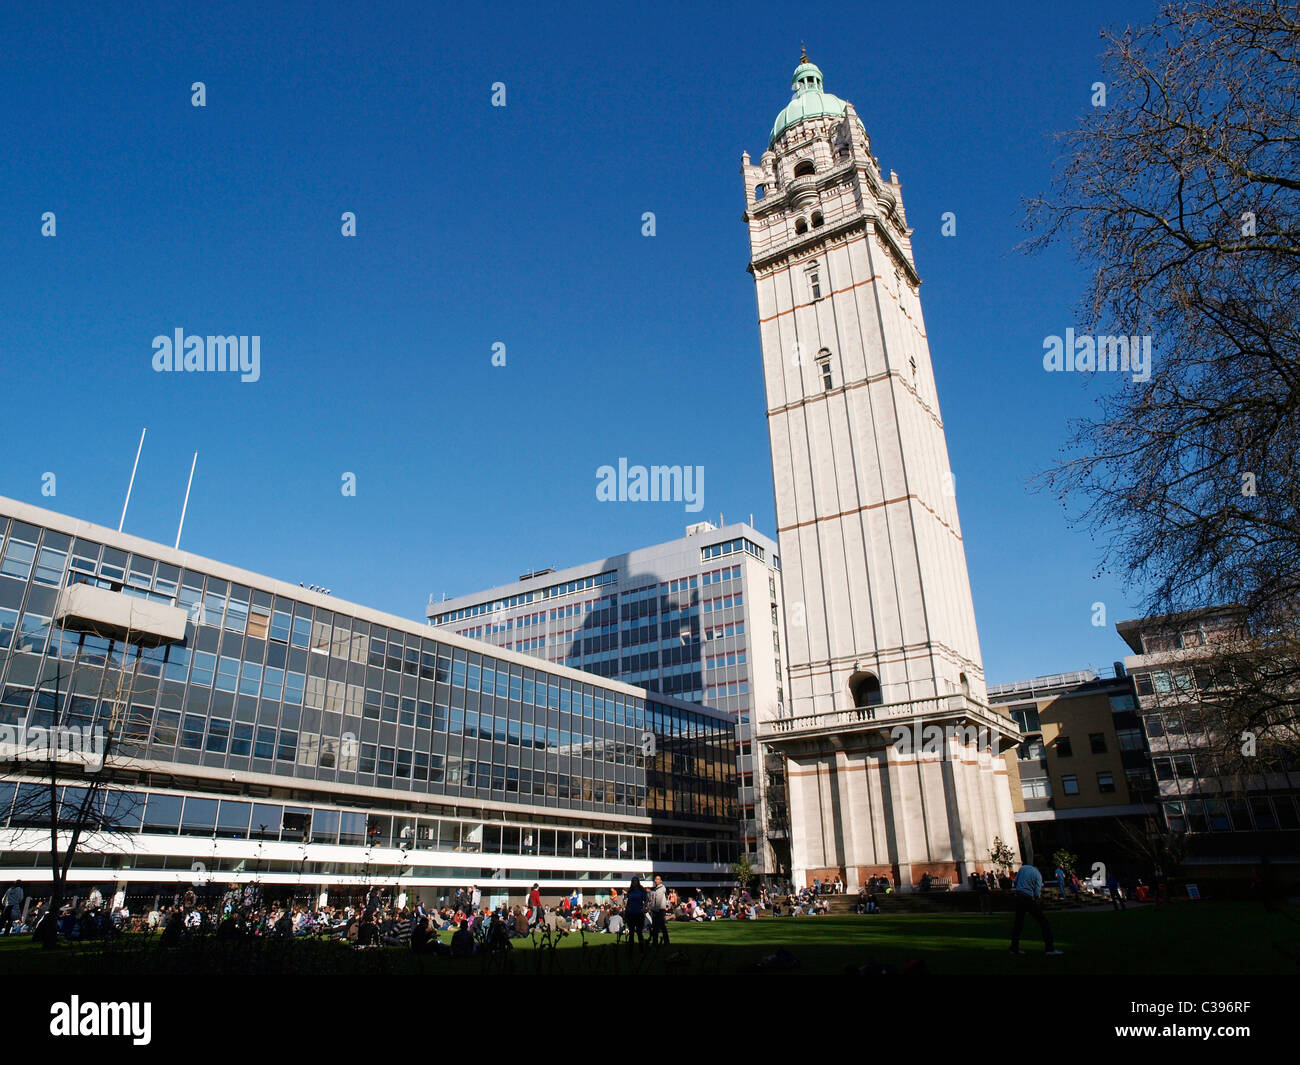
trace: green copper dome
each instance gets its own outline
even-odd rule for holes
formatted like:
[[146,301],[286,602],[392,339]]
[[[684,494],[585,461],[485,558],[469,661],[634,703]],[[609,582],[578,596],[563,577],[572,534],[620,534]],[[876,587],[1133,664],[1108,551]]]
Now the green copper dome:
[[769,146],[773,143],[790,127],[805,119],[819,117],[844,117],[846,105],[839,97],[823,92],[823,79],[821,70],[809,61],[804,53],[801,63],[795,70],[792,81],[793,99],[778,115],[772,130]]

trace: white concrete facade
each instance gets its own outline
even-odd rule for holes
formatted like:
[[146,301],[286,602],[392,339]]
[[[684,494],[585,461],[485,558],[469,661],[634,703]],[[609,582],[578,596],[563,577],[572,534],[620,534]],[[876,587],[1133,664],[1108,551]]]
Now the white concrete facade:
[[[869,720],[830,732],[817,720],[864,702],[919,721],[938,709],[988,713],[983,670],[954,488],[919,297],[919,285],[897,175],[883,178],[862,125],[850,103],[837,115],[813,101],[800,119],[778,133],[756,166],[746,153],[742,166],[766,388],[779,540],[784,572],[790,707],[797,723],[783,728],[781,746],[788,756],[795,879],[841,874],[852,887],[867,870],[897,874],[904,891],[922,870],[960,880],[986,862],[995,834],[1015,848],[1015,830],[1005,772],[990,762],[989,751],[957,743],[935,762],[897,757],[886,730]],[[796,93],[820,92],[821,73],[805,61],[796,73]],[[1016,730],[1000,718],[992,726],[994,749]]]

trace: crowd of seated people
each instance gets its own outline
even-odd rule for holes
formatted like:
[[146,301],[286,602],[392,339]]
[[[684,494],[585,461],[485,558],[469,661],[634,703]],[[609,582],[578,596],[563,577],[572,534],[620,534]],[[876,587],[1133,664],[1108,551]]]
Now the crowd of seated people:
[[725,896],[701,896],[698,900],[693,896],[678,900],[671,908],[669,916],[676,921],[704,922],[708,921],[756,919],[764,906],[763,901],[754,899],[748,892],[733,893]]
[[[418,897],[408,906],[405,894],[386,896],[376,889],[340,905],[328,905],[323,895],[317,904],[264,900],[257,891],[233,887],[223,896],[196,897],[194,890],[175,897],[170,905],[145,906],[133,914],[122,897],[109,907],[99,897],[62,908],[55,922],[59,938],[88,939],[121,931],[157,935],[165,947],[204,940],[294,940],[308,937],[339,940],[357,949],[400,947],[419,953],[461,957],[510,949],[510,941],[542,932],[552,937],[575,933],[620,936],[627,932],[626,892],[612,887],[608,893],[586,898],[575,891],[552,906],[543,906],[536,890],[516,904],[484,905],[477,891],[463,890],[428,907]],[[815,914],[827,912],[825,900],[814,887],[784,894],[765,888],[756,896],[747,891],[708,894],[696,891],[667,891],[667,920],[703,922],[753,919],[786,905],[791,913]],[[33,907],[26,921],[15,923],[15,931],[32,931],[43,916],[43,904]]]
[[821,916],[829,913],[829,900],[815,885],[804,887],[792,892],[774,906],[774,911],[777,915],[798,916]]

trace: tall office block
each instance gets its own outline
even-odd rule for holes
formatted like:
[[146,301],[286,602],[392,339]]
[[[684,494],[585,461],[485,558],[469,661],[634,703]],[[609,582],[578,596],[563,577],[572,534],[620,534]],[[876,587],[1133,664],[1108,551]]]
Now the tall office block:
[[782,758],[769,758],[753,744],[754,722],[774,719],[784,714],[785,688],[782,643],[780,562],[775,543],[743,522],[717,527],[706,521],[688,527],[684,538],[556,571],[548,569],[524,575],[514,583],[429,604],[430,622],[459,634],[714,708],[737,722],[741,840],[760,874],[789,875],[789,851]]

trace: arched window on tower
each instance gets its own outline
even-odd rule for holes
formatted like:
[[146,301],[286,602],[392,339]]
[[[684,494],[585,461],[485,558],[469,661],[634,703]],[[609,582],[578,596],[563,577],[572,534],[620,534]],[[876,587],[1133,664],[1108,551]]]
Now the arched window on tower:
[[795,230],[796,234],[805,234],[808,230],[808,225],[807,220],[801,217],[802,218],[797,219],[795,225]]
[[795,165],[794,176],[796,178],[813,175],[815,172],[815,164],[810,160],[803,160]]
[[761,201],[765,196],[766,190],[764,185],[760,184],[755,187],[754,196],[755,201]]
[[815,228],[822,226],[824,223],[824,219],[823,215],[819,210],[812,213],[812,227]]
[[850,679],[849,684],[850,692],[855,708],[864,708],[882,705],[883,697],[880,682],[876,676],[868,672],[860,672],[854,674]]
[[814,261],[808,265],[807,270],[810,296],[813,301],[821,300],[822,296],[820,277],[820,272],[818,263]]
[[824,390],[829,391],[834,388],[833,374],[831,364],[831,354],[828,349],[823,348],[819,352],[817,358],[818,369],[821,377]]

